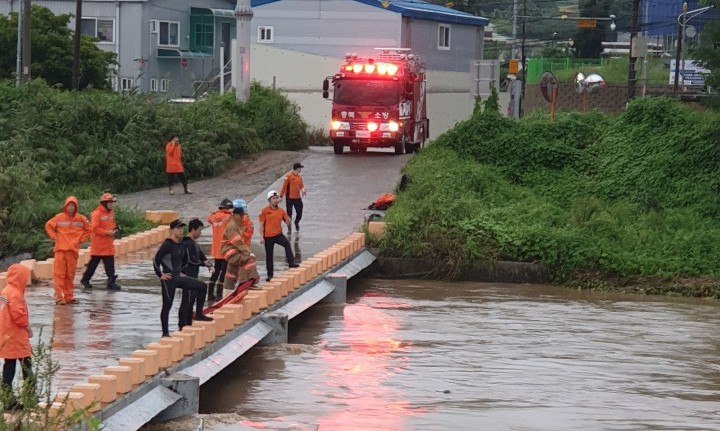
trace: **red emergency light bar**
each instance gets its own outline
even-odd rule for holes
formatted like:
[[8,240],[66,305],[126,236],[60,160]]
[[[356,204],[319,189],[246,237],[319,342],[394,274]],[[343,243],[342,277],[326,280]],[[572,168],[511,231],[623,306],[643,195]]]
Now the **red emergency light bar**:
[[391,63],[349,63],[344,66],[342,70],[347,73],[362,74],[371,74],[389,76],[395,76],[399,70],[399,66]]

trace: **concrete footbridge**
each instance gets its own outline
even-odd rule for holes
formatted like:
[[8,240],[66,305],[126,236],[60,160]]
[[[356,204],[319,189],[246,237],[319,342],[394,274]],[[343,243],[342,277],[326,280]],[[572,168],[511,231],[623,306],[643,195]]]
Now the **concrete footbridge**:
[[[78,305],[54,305],[52,289],[52,261],[24,261],[33,271],[35,281],[26,294],[36,344],[39,339],[51,347],[52,357],[61,367],[53,382],[58,395],[50,410],[56,414],[66,415],[78,408],[88,408],[100,421],[104,430],[135,430],[152,421],[164,421],[198,412],[199,387],[256,345],[287,342],[288,327],[299,314],[322,301],[344,303],[348,280],[370,265],[376,258],[365,248],[365,236],[360,230],[367,212],[365,208],[379,196],[392,191],[399,181],[402,168],[410,156],[395,156],[389,153],[351,154],[336,157],[329,147],[312,149],[303,161],[303,178],[308,191],[301,229],[288,238],[300,263],[300,268],[286,268],[282,247],[275,247],[275,279],[264,282],[265,253],[258,239],[257,216],[267,203],[265,197],[268,190],[279,190],[281,178],[249,202],[249,212],[257,228],[252,246],[263,282],[238,303],[224,306],[214,312],[212,322],[196,322],[167,338],[161,338],[159,315],[161,303],[160,286],[151,264],[158,246],[170,233],[165,225],[117,241],[117,271],[122,291],[107,291],[100,282],[92,291],[77,290]],[[83,250],[79,262],[76,283],[89,256]],[[211,236],[207,231],[200,240],[202,247],[208,248]],[[177,301],[171,312],[171,326],[176,322]],[[242,190],[227,190],[229,198],[241,194]],[[199,214],[186,214],[180,210],[183,220]],[[205,216],[216,208],[208,207]],[[104,276],[100,270],[96,279]]]

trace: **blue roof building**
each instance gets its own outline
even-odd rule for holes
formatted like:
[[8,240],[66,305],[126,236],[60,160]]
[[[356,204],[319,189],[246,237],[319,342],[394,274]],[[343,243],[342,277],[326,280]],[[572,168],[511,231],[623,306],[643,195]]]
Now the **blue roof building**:
[[419,0],[382,1],[378,0],[253,0],[253,42],[271,44],[278,48],[339,58],[350,52],[366,55],[372,54],[375,47],[396,47],[409,48],[424,60],[429,70],[437,70],[467,72],[471,60],[483,58],[484,28],[489,23],[488,19]]
[[[679,0],[642,0],[641,5],[641,24],[644,36],[651,37],[676,36],[678,31],[678,23],[677,18],[682,12],[682,7],[683,1]],[[699,33],[705,24],[711,20],[716,20],[720,19],[720,10],[711,10],[688,21],[688,25],[693,25]],[[698,0],[687,0],[689,11],[703,7]]]

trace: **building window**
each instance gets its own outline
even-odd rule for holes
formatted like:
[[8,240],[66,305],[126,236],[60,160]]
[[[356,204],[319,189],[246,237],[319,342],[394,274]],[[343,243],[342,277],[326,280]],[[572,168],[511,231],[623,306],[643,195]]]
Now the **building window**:
[[166,79],[161,79],[160,82],[160,87],[159,91],[162,92],[167,92],[169,87],[169,81]]
[[120,91],[122,92],[126,92],[130,91],[133,87],[133,79],[131,78],[121,78],[120,81]]
[[190,50],[208,53],[213,53],[214,39],[215,28],[213,16],[201,15],[190,15]]
[[438,49],[443,50],[451,50],[451,26],[444,24],[440,24],[438,30]]
[[102,43],[114,43],[114,20],[91,18],[82,18],[81,23],[81,34],[96,38]]
[[273,43],[274,33],[274,27],[270,26],[258,26],[258,43]]
[[158,90],[158,80],[155,78],[151,78],[150,81],[150,91],[153,92],[157,92]]
[[168,46],[172,46],[176,47],[179,46],[179,22],[162,21],[158,21],[159,32],[158,37],[159,38],[158,43],[159,45]]

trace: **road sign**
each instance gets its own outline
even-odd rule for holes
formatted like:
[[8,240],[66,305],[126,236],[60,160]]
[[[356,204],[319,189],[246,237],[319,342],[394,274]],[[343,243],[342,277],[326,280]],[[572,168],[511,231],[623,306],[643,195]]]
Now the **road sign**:
[[596,28],[596,20],[592,19],[581,19],[576,22],[576,27],[579,29],[586,29],[591,30]]

